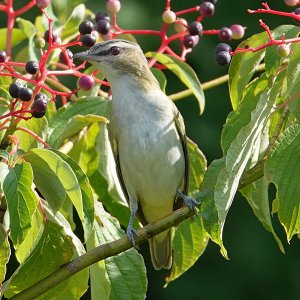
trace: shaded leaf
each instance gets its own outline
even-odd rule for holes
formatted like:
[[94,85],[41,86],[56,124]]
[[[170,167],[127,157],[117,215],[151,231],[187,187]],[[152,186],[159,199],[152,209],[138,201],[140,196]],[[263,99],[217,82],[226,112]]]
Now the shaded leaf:
[[165,92],[165,90],[167,82],[166,78],[164,74],[161,70],[158,69],[153,67],[152,69],[151,67],[151,71],[159,83],[161,90]]
[[10,256],[11,252],[9,243],[8,238],[8,234],[4,228],[2,224],[0,224],[0,283],[1,285],[4,279],[5,279],[6,271],[6,264],[8,263]]
[[187,64],[176,58],[172,56],[154,52],[149,52],[144,55],[147,57],[154,58],[160,63],[167,67],[171,71],[191,90],[198,101],[201,114],[203,112],[205,103],[205,99],[203,91],[199,80],[196,74],[192,68]]
[[[15,46],[26,39],[26,36],[22,30],[17,28],[13,28],[12,33],[12,39],[11,44],[13,48]],[[0,44],[0,49],[5,49],[7,44],[6,38],[7,34],[7,29],[5,28],[1,28],[0,31],[0,37],[1,35]]]

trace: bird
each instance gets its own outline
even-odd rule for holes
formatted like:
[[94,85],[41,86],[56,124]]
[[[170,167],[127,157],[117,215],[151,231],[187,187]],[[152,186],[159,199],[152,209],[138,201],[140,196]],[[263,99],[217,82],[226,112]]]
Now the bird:
[[[184,205],[195,211],[196,207],[199,203],[188,195],[189,163],[188,159],[187,140],[183,118],[174,103],[162,90],[157,80],[151,71],[144,53],[138,44],[130,41],[119,39],[112,39],[96,44],[86,51],[75,54],[74,58],[90,62],[109,81],[112,97],[111,112],[109,128],[110,141],[116,164],[118,178],[130,209],[130,218],[126,233],[130,242],[135,246],[135,236],[138,232],[132,227],[136,216],[143,226],[158,220]],[[149,246],[153,267],[157,270],[171,268],[173,260],[172,255],[172,230],[169,229],[149,239]]]

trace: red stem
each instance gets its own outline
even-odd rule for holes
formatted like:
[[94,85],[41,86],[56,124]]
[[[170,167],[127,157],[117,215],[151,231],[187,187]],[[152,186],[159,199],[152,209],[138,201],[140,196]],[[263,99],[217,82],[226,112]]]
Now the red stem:
[[27,128],[23,127],[16,127],[16,130],[20,130],[25,132],[29,134],[34,137],[37,141],[43,144],[46,148],[50,148],[50,147],[42,138],[32,131]]

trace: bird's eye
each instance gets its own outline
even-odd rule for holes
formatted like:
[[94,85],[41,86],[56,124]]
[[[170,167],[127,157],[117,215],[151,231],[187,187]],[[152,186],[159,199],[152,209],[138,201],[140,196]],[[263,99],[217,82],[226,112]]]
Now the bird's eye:
[[119,54],[120,52],[120,48],[116,46],[113,46],[112,48],[111,46],[110,53],[115,56]]

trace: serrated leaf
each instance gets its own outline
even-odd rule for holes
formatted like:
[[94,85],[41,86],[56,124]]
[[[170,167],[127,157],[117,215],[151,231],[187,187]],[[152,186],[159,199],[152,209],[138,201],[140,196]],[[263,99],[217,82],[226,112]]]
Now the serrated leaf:
[[31,187],[33,182],[33,173],[30,164],[25,162],[21,164],[17,165],[13,168],[9,168],[9,172],[3,181],[3,190],[6,200],[8,208],[10,219],[10,224],[11,236],[13,243],[16,248],[19,246],[26,236],[31,226],[31,219],[34,212],[38,203],[36,195],[33,191]]
[[159,83],[161,90],[165,92],[165,90],[167,82],[166,78],[164,74],[161,70],[158,69],[153,67],[152,69],[151,67],[151,71]]
[[204,111],[205,99],[201,84],[196,74],[192,68],[187,64],[176,58],[172,56],[154,52],[149,52],[144,55],[147,57],[154,58],[160,63],[167,67],[171,71],[191,90],[198,101],[200,112],[201,113]]
[[14,134],[19,140],[20,141],[19,148],[25,151],[25,152],[33,148],[43,148],[44,146],[43,144],[39,142],[31,135],[27,132],[21,130],[17,130],[21,127],[28,129],[37,135],[43,140],[47,139],[46,138],[48,123],[47,124],[47,119],[43,117],[43,118],[36,119],[38,118],[33,118],[27,121],[23,120],[18,124],[18,127],[15,133]]
[[80,218],[84,229],[85,240],[86,242],[91,233],[93,225],[94,219],[94,202],[92,190],[88,179],[78,164],[72,159],[66,155],[56,150],[51,150],[55,153],[61,157],[72,169],[75,175],[80,186],[82,197],[82,204],[80,205],[77,204],[75,207]]
[[38,189],[48,202],[52,209],[56,212],[61,208],[66,197],[73,203],[75,207],[82,207],[82,199],[80,186],[72,169],[66,161],[50,150],[44,149],[32,149],[23,156],[25,160],[31,163],[34,175],[34,182]]
[[[256,52],[239,53],[233,56],[229,69],[229,89],[232,106],[234,110],[236,110],[240,101],[245,88],[254,74],[256,68],[263,59],[265,54],[265,50],[261,50]],[[262,33],[256,34],[239,44],[237,48],[242,48],[249,47],[254,48],[259,46],[263,44],[268,41],[268,37],[265,31]]]
[[275,184],[277,189],[278,211],[278,216],[281,223],[284,227],[286,232],[288,241],[290,241],[292,237],[300,232],[300,206],[299,197],[300,191],[298,171],[300,166],[299,152],[300,146],[300,124],[293,124],[286,129],[280,136],[278,140],[274,145],[265,165],[265,175],[267,179]]
[[[129,300],[138,299],[136,300],[144,299],[146,296],[147,282],[146,271],[142,256],[133,248],[130,249],[113,257],[105,258],[104,263],[96,263],[90,267],[91,271],[90,279],[91,281],[91,291],[93,300],[100,299],[105,299],[116,300],[120,299]],[[87,245],[88,249],[92,249],[98,246],[115,240],[125,236],[125,232],[121,229],[117,220],[104,211],[103,207],[100,202],[95,202],[95,206],[96,220],[93,235],[88,241]]]
[[[71,136],[75,134],[79,131],[85,126],[91,123],[90,121],[85,123],[84,118],[76,117],[79,119],[73,118],[80,115],[83,116],[92,114],[95,115],[107,117],[109,114],[110,105],[108,100],[100,97],[87,97],[80,100],[75,103],[70,103],[58,110],[58,112],[51,118],[49,122],[48,138],[48,142],[54,149],[60,146],[64,139]],[[72,126],[70,130],[69,126],[70,122]]]
[[[12,33],[12,39],[11,43],[12,47],[13,47],[20,43],[27,38],[26,37],[26,36],[22,30],[17,28],[13,28]],[[6,41],[7,33],[7,29],[5,28],[1,28],[0,31],[0,37],[1,35],[0,44],[0,49],[5,49],[7,45],[7,39]]]
[[9,243],[8,238],[8,234],[4,228],[2,224],[0,224],[0,283],[1,285],[4,279],[5,279],[6,271],[6,265],[9,261],[10,256],[11,252]]
[[[283,59],[276,53],[277,45],[272,45],[266,48],[265,58],[266,70],[266,74],[269,76],[275,73],[278,68],[280,65]],[[285,39],[290,39],[294,38],[298,36],[300,30],[298,26],[292,25],[282,25],[271,31],[272,35],[274,39],[280,40],[284,33]]]
[[175,235],[173,239],[173,253],[174,259],[170,275],[166,279],[166,283],[165,287],[172,281],[179,277],[191,267],[192,267],[204,251],[208,243],[209,239],[208,235],[205,230],[202,223],[202,219],[199,217],[194,217],[186,220],[179,224],[179,225],[176,229]]

